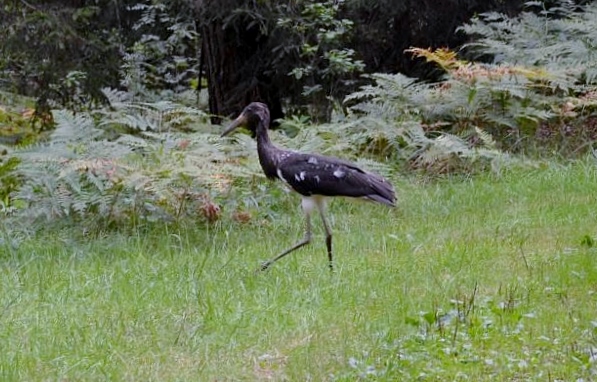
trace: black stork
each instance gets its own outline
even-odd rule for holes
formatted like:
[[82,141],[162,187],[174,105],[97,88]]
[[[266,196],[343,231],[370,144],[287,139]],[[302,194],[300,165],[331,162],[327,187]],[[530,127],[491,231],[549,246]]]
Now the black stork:
[[395,203],[395,193],[391,184],[380,175],[362,170],[356,164],[336,158],[281,149],[273,145],[268,134],[270,119],[269,109],[264,103],[254,102],[247,106],[222,134],[222,138],[231,133],[239,126],[244,126],[250,129],[257,141],[257,149],[260,164],[267,178],[272,179],[278,179],[285,183],[288,187],[302,196],[302,208],[306,216],[306,231],[304,239],[263,264],[260,269],[265,270],[275,262],[292,252],[310,243],[312,234],[310,215],[316,207],[320,214],[326,234],[326,244],[330,270],[333,270],[332,245],[332,233],[325,216],[326,199],[330,197],[340,197],[359,198],[381,203],[393,207]]

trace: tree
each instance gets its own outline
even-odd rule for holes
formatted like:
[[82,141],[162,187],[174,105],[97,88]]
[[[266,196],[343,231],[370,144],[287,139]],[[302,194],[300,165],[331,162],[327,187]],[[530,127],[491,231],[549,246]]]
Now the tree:
[[[38,112],[43,112],[56,107],[76,108],[86,103],[104,101],[102,89],[106,87],[126,87],[130,79],[126,71],[135,65],[143,66],[152,87],[173,88],[175,81],[180,81],[181,66],[192,60],[179,59],[183,54],[192,58],[197,58],[197,46],[191,40],[196,38],[187,25],[195,23],[191,0],[154,0],[150,1],[132,0],[96,0],[92,2],[77,0],[15,0],[6,2],[0,9],[0,84],[4,89],[37,98]],[[194,68],[190,68],[185,74],[191,73]]]
[[198,3],[200,32],[202,39],[201,59],[205,70],[208,86],[210,113],[214,116],[211,120],[215,123],[220,122],[220,116],[229,116],[236,113],[253,100],[268,103],[273,120],[282,116],[281,95],[273,83],[273,77],[270,73],[268,41],[274,21],[269,16],[272,6],[267,2],[261,5],[256,2],[248,3],[242,0],[206,0]]
[[[37,97],[39,110],[49,109],[51,100],[66,104],[72,92],[72,80],[76,80],[88,96],[97,97],[101,87],[118,81],[118,68],[120,64],[120,55],[119,50],[125,42],[126,34],[121,32],[131,28],[130,19],[124,16],[123,11],[127,5],[126,1],[121,4],[106,0],[99,0],[90,5],[82,1],[21,1],[8,1],[0,10],[0,35],[3,42],[0,52],[0,74],[17,93]],[[68,75],[75,71],[84,75]]]

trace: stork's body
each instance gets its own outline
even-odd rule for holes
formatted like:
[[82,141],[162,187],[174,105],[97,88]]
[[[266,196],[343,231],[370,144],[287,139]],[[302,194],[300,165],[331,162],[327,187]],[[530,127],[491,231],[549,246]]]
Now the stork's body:
[[330,269],[332,269],[332,233],[325,216],[325,202],[328,197],[340,197],[361,198],[381,203],[390,206],[394,206],[395,198],[393,187],[381,176],[363,170],[353,163],[336,158],[313,154],[309,154],[280,149],[271,143],[267,130],[270,122],[269,111],[266,105],[261,103],[252,103],[246,107],[238,118],[229,126],[222,136],[229,134],[238,126],[245,125],[253,132],[256,138],[259,161],[267,178],[280,180],[302,196],[302,208],[306,215],[306,233],[304,239],[292,247],[262,265],[261,269],[265,270],[274,262],[311,241],[311,214],[315,207],[319,210],[326,233],[326,244]]

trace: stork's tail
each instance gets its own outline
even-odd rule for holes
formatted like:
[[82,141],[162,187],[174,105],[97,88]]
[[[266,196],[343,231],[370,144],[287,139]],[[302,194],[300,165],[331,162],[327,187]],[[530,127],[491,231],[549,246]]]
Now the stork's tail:
[[386,180],[382,177],[376,174],[368,173],[368,179],[371,189],[371,193],[365,195],[365,198],[370,200],[384,204],[391,207],[395,207],[396,198],[394,189],[392,185]]

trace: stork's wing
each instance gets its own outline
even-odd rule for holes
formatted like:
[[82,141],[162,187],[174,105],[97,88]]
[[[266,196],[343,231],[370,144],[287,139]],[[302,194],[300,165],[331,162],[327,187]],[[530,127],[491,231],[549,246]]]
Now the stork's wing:
[[299,193],[306,196],[315,195],[363,198],[379,202],[394,207],[395,195],[392,185],[379,175],[364,171],[355,164],[350,162],[335,158],[312,154],[293,153],[282,160],[278,165],[278,174],[282,180]]

